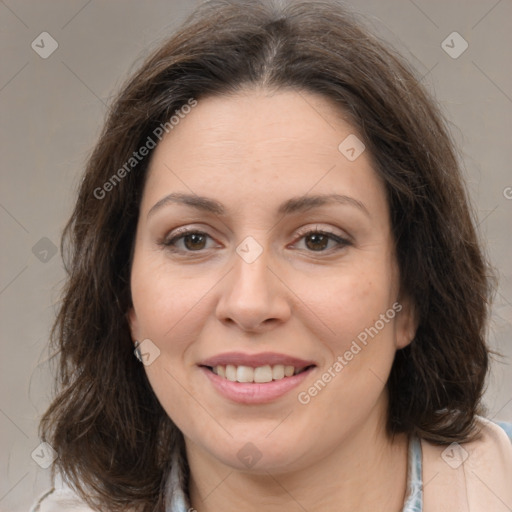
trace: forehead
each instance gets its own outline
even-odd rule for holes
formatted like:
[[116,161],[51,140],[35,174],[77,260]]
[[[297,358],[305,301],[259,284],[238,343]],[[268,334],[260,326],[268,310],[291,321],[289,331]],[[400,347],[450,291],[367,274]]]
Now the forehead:
[[[294,90],[269,91],[258,89],[249,89],[231,95],[206,97],[200,100],[159,143],[152,157],[142,206],[147,209],[152,205],[144,204],[159,199],[159,195],[177,190],[206,196],[212,189],[226,198],[241,199],[240,188],[244,188],[244,197],[249,200],[278,198],[283,200],[290,196],[303,195],[309,192],[330,193],[335,187],[339,193],[371,197],[372,202],[382,202],[383,187],[373,169],[370,156],[366,150],[352,161],[341,150],[345,140],[357,143],[361,138],[344,117],[342,111],[331,100],[310,92]],[[356,146],[357,153],[363,146]]]

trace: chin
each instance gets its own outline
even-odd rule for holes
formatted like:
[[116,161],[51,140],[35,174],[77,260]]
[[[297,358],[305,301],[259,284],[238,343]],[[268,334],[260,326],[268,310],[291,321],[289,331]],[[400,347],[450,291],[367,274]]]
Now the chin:
[[[233,433],[233,437],[226,435],[222,441],[210,438],[208,443],[201,442],[202,449],[209,453],[211,457],[237,471],[247,472],[256,474],[279,473],[297,470],[306,463],[304,459],[307,454],[312,455],[315,443],[313,439],[310,445],[304,441],[304,436],[297,436],[297,431],[291,432],[283,429],[280,433],[268,433],[272,430],[266,429],[264,433],[257,429],[252,432],[246,427],[243,433]],[[204,440],[205,436],[200,438]]]

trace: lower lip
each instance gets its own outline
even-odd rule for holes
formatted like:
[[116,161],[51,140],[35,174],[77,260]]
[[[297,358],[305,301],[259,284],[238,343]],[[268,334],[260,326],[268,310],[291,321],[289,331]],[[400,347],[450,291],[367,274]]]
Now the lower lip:
[[263,404],[276,400],[301,384],[309,374],[316,368],[312,367],[296,375],[267,383],[242,383],[230,381],[215,374],[207,368],[199,367],[202,371],[221,395],[235,402],[245,404]]

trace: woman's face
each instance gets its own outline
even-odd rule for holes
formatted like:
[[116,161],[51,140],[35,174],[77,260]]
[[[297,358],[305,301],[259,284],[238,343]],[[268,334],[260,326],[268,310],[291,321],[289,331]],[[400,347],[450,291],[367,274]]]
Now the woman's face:
[[369,156],[335,106],[322,97],[307,92],[247,90],[235,95],[203,98],[155,148],[140,208],[131,278],[133,306],[129,316],[133,339],[141,342],[145,370],[154,391],[165,410],[185,436],[189,456],[215,460],[239,469],[286,471],[304,467],[356,441],[384,433],[387,402],[386,383],[396,350],[409,343],[414,333],[411,309],[399,292],[399,277],[384,186],[375,173]]

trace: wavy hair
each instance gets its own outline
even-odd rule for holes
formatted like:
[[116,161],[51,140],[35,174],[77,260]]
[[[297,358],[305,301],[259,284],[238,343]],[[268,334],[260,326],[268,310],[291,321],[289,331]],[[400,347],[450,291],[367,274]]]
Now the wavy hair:
[[[131,306],[130,269],[139,206],[151,152],[114,183],[112,177],[162,124],[166,124],[176,111],[191,99],[233,93],[246,86],[262,86],[268,89],[291,89],[319,94],[335,102],[361,136],[386,189],[403,292],[412,299],[420,323],[413,343],[397,352],[388,383],[389,397],[388,432],[406,432],[436,443],[463,442],[471,437],[488,367],[488,351],[485,340],[491,291],[489,269],[482,251],[454,145],[441,112],[402,57],[366,29],[336,1],[278,2],[238,0],[215,0],[201,5],[171,37],[158,47],[126,82],[111,105],[103,130],[87,164],[72,216],[65,227],[62,244],[67,280],[60,309],[52,333],[53,346],[59,354],[57,393],[41,422],[41,435],[60,453],[55,466],[91,506],[116,511],[131,507],[146,512],[162,509],[163,486],[170,467],[169,454],[173,446],[183,447],[183,437],[160,405],[134,352],[126,314]],[[110,179],[109,194],[98,193]]]

